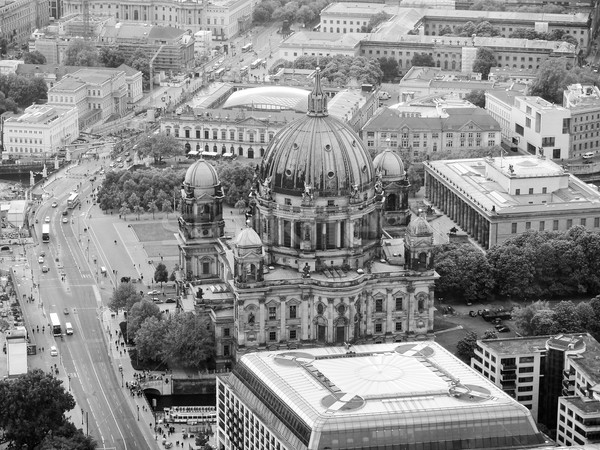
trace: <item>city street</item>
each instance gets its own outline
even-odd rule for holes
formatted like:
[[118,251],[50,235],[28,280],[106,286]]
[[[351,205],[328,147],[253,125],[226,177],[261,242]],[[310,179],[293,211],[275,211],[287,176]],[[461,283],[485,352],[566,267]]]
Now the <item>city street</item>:
[[[125,261],[130,261],[123,246],[116,246],[113,242],[118,236],[100,235],[99,239],[88,227],[87,216],[92,205],[87,203],[92,187],[87,179],[103,162],[89,160],[63,173],[45,187],[48,197],[36,213],[38,237],[45,217],[50,217],[51,233],[50,243],[40,243],[27,253],[32,277],[38,288],[30,287],[36,301],[22,305],[31,327],[46,326],[45,333],[32,333],[32,339],[38,348],[38,355],[30,359],[32,366],[48,371],[57,363],[60,376],[64,377],[81,411],[72,422],[88,431],[97,441],[100,447],[120,449],[148,449],[154,445],[154,432],[146,427],[140,429],[138,420],[132,413],[127,391],[122,388],[122,379],[115,370],[116,364],[112,353],[108,351],[112,338],[109,334],[109,325],[102,322],[106,304],[112,292],[115,275],[111,277],[100,277],[98,267],[109,266],[107,252],[114,266],[125,269]],[[54,339],[48,325],[48,314],[52,312],[58,313],[62,324],[72,322],[74,335]],[[62,223],[62,212],[67,209],[66,198],[80,183],[81,208],[68,210],[68,223]],[[58,348],[59,357],[50,357],[49,350],[53,344]],[[43,265],[37,261],[41,252],[45,253]],[[60,206],[53,208],[49,205],[56,200]],[[47,273],[42,273],[42,265],[50,268]]]

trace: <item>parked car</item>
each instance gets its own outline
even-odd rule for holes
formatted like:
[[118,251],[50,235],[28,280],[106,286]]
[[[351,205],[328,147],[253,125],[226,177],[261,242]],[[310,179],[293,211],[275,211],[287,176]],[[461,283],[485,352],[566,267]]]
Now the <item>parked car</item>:
[[509,332],[510,330],[507,326],[503,325],[496,325],[496,330],[501,333]]
[[42,271],[43,273],[47,273],[49,270],[50,269],[46,266],[42,266]]
[[51,346],[50,349],[50,355],[53,356],[58,356],[58,352],[56,347],[55,346]]
[[63,311],[64,315],[69,315],[70,311],[69,312],[69,308],[64,308]]
[[595,153],[593,152],[587,152],[582,155],[583,160],[584,159],[590,159],[594,157],[595,155]]
[[63,217],[62,219],[62,223],[65,224],[67,224],[69,221],[68,217]]
[[52,208],[56,208],[58,205],[59,204],[55,201],[51,204]]
[[43,264],[44,262],[44,258],[43,256],[39,256],[38,261],[38,263]]
[[50,218],[51,217],[47,216],[45,218],[45,223],[50,223]]

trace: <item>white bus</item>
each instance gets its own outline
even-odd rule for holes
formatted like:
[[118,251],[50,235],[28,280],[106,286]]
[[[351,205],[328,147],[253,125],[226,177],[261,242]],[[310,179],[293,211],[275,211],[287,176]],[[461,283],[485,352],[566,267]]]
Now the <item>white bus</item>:
[[259,67],[262,63],[262,59],[259,58],[251,63],[251,69],[255,69]]
[[44,223],[42,226],[42,242],[46,243],[50,241],[50,224]]
[[223,75],[225,72],[225,68],[220,68],[216,70],[214,74],[215,78],[216,79],[220,79]]
[[71,209],[75,208],[80,202],[79,193],[75,192],[71,193],[67,201],[67,206],[70,210]]
[[50,318],[52,329],[53,335],[56,336],[61,336],[62,334],[61,324],[57,314],[55,313],[50,313]]
[[209,423],[213,424],[216,423],[216,406],[174,406],[171,408],[164,408],[165,418],[165,422],[182,423],[186,423],[191,425],[195,425],[201,423]]
[[251,51],[253,46],[252,47],[252,43],[248,43],[242,47],[242,52],[246,53],[247,52]]

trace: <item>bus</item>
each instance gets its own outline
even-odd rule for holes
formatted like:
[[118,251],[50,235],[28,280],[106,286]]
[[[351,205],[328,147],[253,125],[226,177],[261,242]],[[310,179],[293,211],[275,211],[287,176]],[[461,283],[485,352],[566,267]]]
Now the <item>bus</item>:
[[71,193],[67,201],[67,206],[70,210],[71,209],[75,208],[80,202],[79,193],[75,192]]
[[251,63],[251,69],[255,69],[259,67],[262,63],[262,59],[259,58]]
[[251,51],[253,47],[252,43],[248,43],[242,47],[242,52],[247,52]]
[[52,331],[54,336],[61,336],[62,334],[61,324],[59,320],[58,315],[57,313],[50,313],[50,319],[52,327]]
[[202,423],[216,424],[216,406],[174,406],[170,408],[164,408],[165,422],[170,423],[185,423],[190,425],[194,425]]
[[50,241],[50,224],[44,223],[42,226],[42,242],[44,242],[46,243]]
[[220,68],[216,70],[214,74],[215,78],[216,79],[220,79],[223,75],[225,72],[225,68]]

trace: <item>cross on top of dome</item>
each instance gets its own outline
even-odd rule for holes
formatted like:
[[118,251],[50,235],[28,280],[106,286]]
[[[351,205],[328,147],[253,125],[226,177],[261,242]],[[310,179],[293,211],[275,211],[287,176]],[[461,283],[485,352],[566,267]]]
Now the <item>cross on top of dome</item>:
[[308,105],[308,110],[307,115],[313,117],[323,117],[328,115],[327,106],[327,98],[323,91],[321,83],[321,76],[320,69],[321,68],[317,67],[315,75],[314,86],[312,91],[309,96]]

